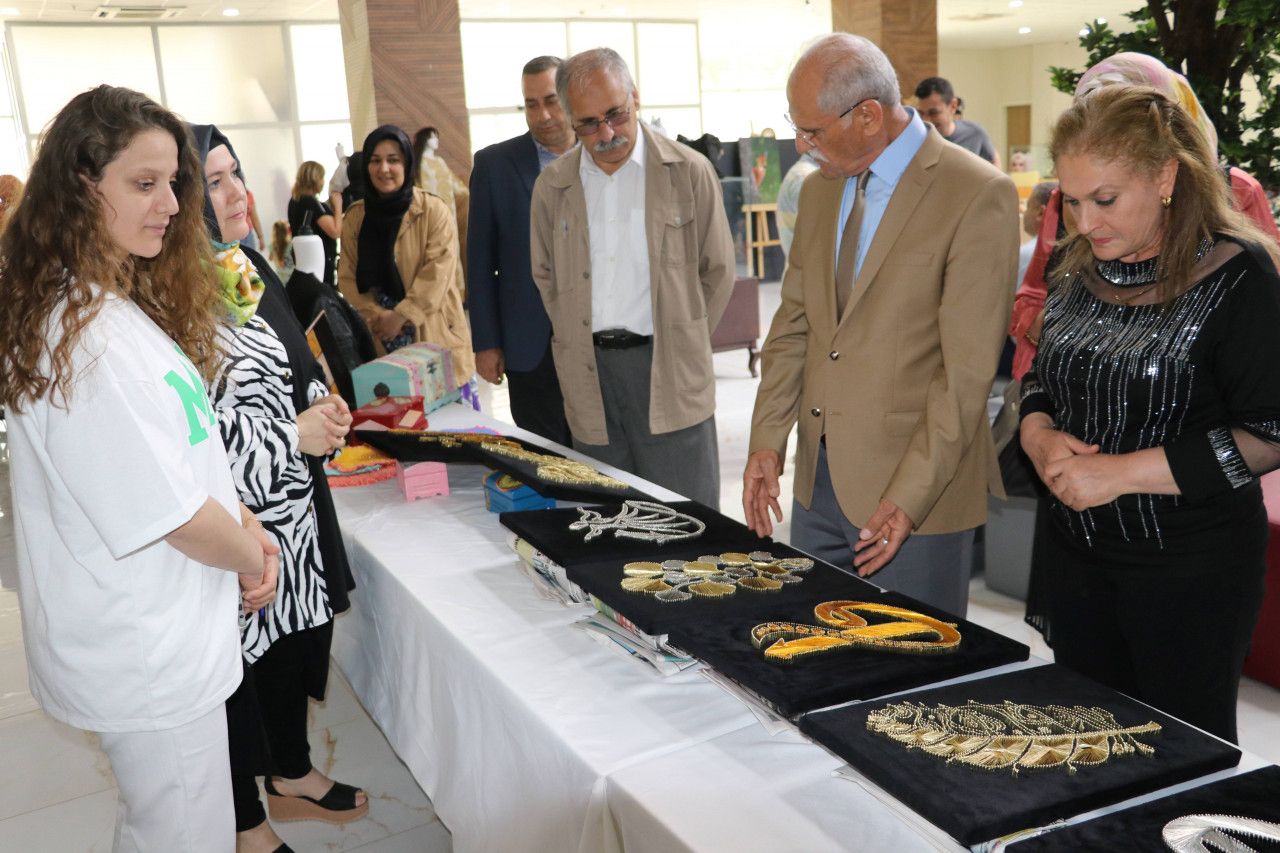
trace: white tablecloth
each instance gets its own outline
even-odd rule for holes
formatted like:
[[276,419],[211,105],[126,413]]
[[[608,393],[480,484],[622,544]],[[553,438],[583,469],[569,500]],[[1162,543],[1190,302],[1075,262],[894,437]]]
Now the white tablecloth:
[[[872,849],[891,839],[895,850],[929,849],[897,820],[850,783],[829,776],[839,761],[790,733],[770,740],[745,706],[692,670],[666,679],[570,625],[583,613],[540,597],[506,544],[505,531],[483,505],[482,466],[449,465],[450,496],[405,503],[394,481],[334,491],[358,584],[350,611],[336,621],[334,656],[365,706],[431,799],[460,851],[568,851],[705,849],[724,850]],[[433,429],[485,424],[525,438],[529,435],[452,406],[430,416]],[[674,496],[629,476],[610,471],[665,499]],[[716,820],[698,818],[698,803],[715,804]],[[659,802],[643,787],[656,779]]]
[[[431,799],[459,851],[698,851],[957,850],[954,843],[854,784],[831,774],[842,762],[790,730],[770,737],[747,708],[694,670],[666,679],[571,624],[585,612],[542,598],[521,569],[498,519],[484,508],[481,466],[449,465],[450,495],[406,503],[394,481],[334,491],[358,585],[350,611],[335,621],[334,657],[390,743]],[[529,439],[528,434],[455,406],[430,415],[432,429],[487,425]],[[603,469],[665,500],[677,496],[608,467]]]

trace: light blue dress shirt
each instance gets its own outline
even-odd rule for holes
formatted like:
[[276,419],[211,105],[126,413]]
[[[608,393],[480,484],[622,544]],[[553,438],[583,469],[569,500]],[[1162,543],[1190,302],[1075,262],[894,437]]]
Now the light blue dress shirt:
[[[871,174],[866,184],[863,217],[860,230],[854,278],[860,273],[862,264],[893,193],[905,170],[922,145],[927,135],[927,129],[914,108],[905,107],[911,118],[904,131],[886,147],[870,166]],[[836,229],[835,257],[838,266],[839,251],[845,224],[852,211],[856,192],[857,175],[846,179]]]

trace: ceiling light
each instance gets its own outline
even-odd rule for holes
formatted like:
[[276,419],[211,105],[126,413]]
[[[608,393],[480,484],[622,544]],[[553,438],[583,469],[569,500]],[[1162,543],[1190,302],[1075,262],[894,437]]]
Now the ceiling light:
[[1107,19],[1103,17],[1095,18],[1097,24],[1104,25],[1107,23]]
[[1009,8],[1019,8],[1023,6],[1023,0],[1009,0],[1008,4]]
[[226,8],[222,10],[222,15],[226,17],[238,17],[240,14],[240,10],[237,8]]
[[1027,26],[1023,26],[1018,29],[1018,33],[1024,35],[1031,33],[1031,28]]

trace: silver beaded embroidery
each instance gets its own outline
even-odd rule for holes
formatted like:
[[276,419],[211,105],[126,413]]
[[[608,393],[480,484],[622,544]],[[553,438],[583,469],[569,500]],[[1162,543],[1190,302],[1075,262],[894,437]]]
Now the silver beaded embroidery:
[[1225,476],[1233,489],[1250,483],[1254,479],[1242,457],[1230,430],[1226,428],[1214,428],[1207,433],[1210,446]]
[[[1036,360],[1036,379],[1024,388],[1023,401],[1037,394],[1046,393],[1054,403],[1056,424],[1083,423],[1082,442],[1099,445],[1102,453],[1119,453],[1137,448],[1159,447],[1179,437],[1196,378],[1196,366],[1187,358],[1206,320],[1241,279],[1225,274],[1192,288],[1165,311],[1160,305],[1135,306],[1106,303],[1094,296],[1076,275],[1053,288],[1046,299],[1044,332]],[[1112,514],[1125,541],[1153,538],[1163,546],[1159,510],[1179,506],[1179,496],[1125,495],[1111,503],[1078,512],[1056,503],[1073,530],[1092,546],[1100,513]],[[1141,527],[1134,531],[1125,522],[1127,512]],[[1228,458],[1219,455],[1219,462],[1234,465]],[[1234,470],[1223,467],[1230,480]]]

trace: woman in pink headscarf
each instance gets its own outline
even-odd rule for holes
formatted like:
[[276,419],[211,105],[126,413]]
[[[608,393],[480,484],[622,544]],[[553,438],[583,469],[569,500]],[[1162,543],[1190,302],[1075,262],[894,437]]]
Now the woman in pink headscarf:
[[[1077,100],[1105,85],[1129,85],[1152,86],[1179,104],[1195,121],[1208,140],[1212,150],[1217,153],[1217,132],[1184,76],[1168,68],[1156,58],[1141,53],[1123,52],[1104,59],[1087,70],[1078,82],[1075,94]],[[1020,379],[1030,367],[1037,350],[1046,291],[1046,268],[1054,245],[1059,237],[1062,207],[1060,190],[1054,189],[1047,206],[1032,259],[1016,296],[1009,333],[1017,341],[1012,370],[1014,379]],[[1230,182],[1235,207],[1279,243],[1280,236],[1264,191],[1258,181],[1241,169],[1232,166],[1224,169]],[[1063,224],[1067,230],[1073,230],[1069,217]]]

